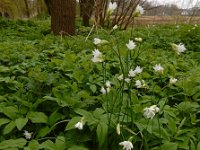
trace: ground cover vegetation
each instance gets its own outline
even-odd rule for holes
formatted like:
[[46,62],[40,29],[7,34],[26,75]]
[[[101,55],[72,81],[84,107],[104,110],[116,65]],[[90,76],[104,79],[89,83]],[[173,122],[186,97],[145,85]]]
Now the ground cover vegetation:
[[36,19],[25,21],[0,19],[0,135],[0,149],[10,149],[15,150],[19,149],[32,150],[42,149],[57,150],[67,149],[72,150],[103,150],[126,149],[165,150],[169,149],[174,150],[180,149],[187,150],[200,150],[200,145],[200,56],[200,27],[196,25],[180,25],[141,27],[135,27],[126,31],[116,28],[108,30],[100,29],[95,30],[88,36],[90,28],[77,25],[77,35],[69,37],[53,36],[50,30],[50,19],[42,19]]

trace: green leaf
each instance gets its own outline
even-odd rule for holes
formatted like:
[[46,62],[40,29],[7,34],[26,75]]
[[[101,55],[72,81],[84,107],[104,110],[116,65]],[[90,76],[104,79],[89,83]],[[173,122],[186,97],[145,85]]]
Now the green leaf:
[[42,112],[29,112],[27,115],[27,116],[32,122],[33,123],[47,123],[48,121],[48,117]]
[[3,150],[11,148],[22,148],[26,145],[27,141],[23,138],[18,138],[20,139],[13,140],[13,139],[2,141],[0,144],[0,149],[4,149]]
[[103,123],[105,122],[100,122],[97,127],[97,130],[96,131],[99,144],[99,148],[103,148],[105,143],[107,140],[108,128],[107,124]]
[[56,144],[56,149],[59,150],[65,150],[65,137],[61,136],[58,136],[56,139],[55,146]]
[[75,117],[71,119],[67,125],[65,129],[65,131],[68,130],[75,129],[75,127],[74,127],[76,123],[78,123],[81,119],[81,117]]
[[165,143],[161,146],[161,150],[177,150],[177,143],[167,142]]
[[0,118],[0,126],[1,126],[10,122],[10,120],[6,118]]
[[55,112],[54,112],[49,116],[48,121],[51,126],[55,124],[57,121],[62,119],[63,117],[63,115],[59,113],[58,114],[56,110]]
[[13,120],[16,118],[18,111],[18,109],[17,108],[13,106],[8,106],[10,107],[4,107],[2,112],[8,117]]
[[58,150],[56,149],[56,145],[50,140],[48,140],[44,142],[40,145],[40,149],[54,150]]
[[177,129],[176,125],[175,120],[171,119],[168,119],[168,127],[174,136],[175,132],[176,134]]
[[96,85],[92,84],[94,85],[90,85],[90,89],[91,89],[93,93],[95,93],[97,89]]
[[95,109],[95,111],[93,113],[95,118],[100,119],[100,118],[105,112],[103,109],[99,108]]
[[44,137],[49,133],[51,132],[51,128],[50,128],[47,126],[42,128],[38,131],[37,138]]
[[197,146],[197,150],[200,150],[200,142],[198,142]]
[[17,126],[18,130],[22,130],[23,127],[27,124],[28,120],[27,118],[19,118],[15,120],[16,128]]
[[4,135],[10,133],[15,127],[15,123],[16,122],[12,121],[8,124],[7,124],[3,130],[3,133]]
[[39,144],[37,140],[33,140],[29,142],[28,147],[29,148],[31,149],[29,150],[39,150]]
[[85,147],[77,146],[73,146],[68,149],[69,150],[90,150],[86,148]]

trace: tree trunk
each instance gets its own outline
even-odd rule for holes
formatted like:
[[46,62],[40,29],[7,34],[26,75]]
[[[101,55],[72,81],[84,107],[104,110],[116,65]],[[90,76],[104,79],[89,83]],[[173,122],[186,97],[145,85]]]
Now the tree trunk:
[[30,16],[29,7],[27,0],[24,0],[25,5],[26,9],[25,7],[26,11],[27,18],[31,17]]
[[74,0],[52,0],[52,6],[51,23],[51,27],[54,34],[55,35],[74,35],[75,33],[75,24],[76,6],[76,1]]
[[92,14],[93,9],[94,5],[94,0],[80,0],[80,14],[82,18],[83,24],[83,26],[89,26],[89,21]]
[[47,7],[48,11],[48,12],[51,16],[52,6],[52,0],[44,0],[45,3]]

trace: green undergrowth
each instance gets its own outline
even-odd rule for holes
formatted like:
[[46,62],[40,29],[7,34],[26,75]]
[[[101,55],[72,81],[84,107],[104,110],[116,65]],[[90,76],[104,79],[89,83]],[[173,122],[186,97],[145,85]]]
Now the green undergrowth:
[[[77,26],[77,35],[69,37],[53,36],[50,29],[50,20],[10,20],[0,19],[0,132],[0,149],[16,149],[35,150],[39,149],[60,150],[68,149],[71,150],[107,150],[116,150],[124,148],[118,144],[123,141],[128,140],[133,143],[135,149],[155,150],[159,149],[164,150],[170,149],[175,150],[181,149],[186,150],[196,150],[200,149],[200,48],[200,27],[193,25],[138,27],[124,31],[117,29],[116,31],[99,29],[94,31],[86,38],[91,28],[86,28],[81,26]],[[139,66],[143,67],[143,72],[129,83],[123,82],[123,87],[117,77],[124,72],[120,69],[120,65],[124,65],[125,70],[124,74],[128,72],[128,68]],[[143,114],[143,109],[152,105],[157,105],[160,109],[159,113],[152,119],[145,118]],[[144,40],[140,43],[136,42],[136,52],[130,53],[131,58],[127,53],[126,45],[130,39],[134,40],[135,37],[140,37]],[[95,63],[91,61],[93,48],[98,48],[104,55],[105,63]],[[170,45],[173,43],[183,43],[187,50],[179,55],[177,55]],[[99,92],[107,79],[111,82],[111,92],[106,94]],[[146,81],[146,87],[139,89],[135,87],[134,81],[142,79]],[[93,43],[93,39],[98,38],[106,40],[107,44],[96,47]],[[156,64],[161,64],[164,69],[163,74],[155,74],[153,68]],[[83,130],[76,129],[74,125],[84,119],[84,126]],[[32,133],[31,139],[26,139],[23,134],[25,130]],[[172,77],[179,79],[176,84],[169,84],[169,79]],[[117,134],[116,127],[120,122],[121,134]],[[115,50],[120,51],[121,63],[116,55]],[[130,103],[126,102],[127,98]]]

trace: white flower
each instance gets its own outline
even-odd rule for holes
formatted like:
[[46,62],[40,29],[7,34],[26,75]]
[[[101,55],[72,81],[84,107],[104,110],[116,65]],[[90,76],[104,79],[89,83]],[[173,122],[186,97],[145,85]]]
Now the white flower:
[[120,123],[118,123],[116,129],[117,134],[120,135],[121,131],[120,133]]
[[170,82],[169,80],[170,84],[175,84],[177,81],[177,79],[175,78],[170,78]]
[[92,42],[96,45],[101,44],[102,40],[98,38],[94,38],[94,42]]
[[118,80],[121,80],[119,81],[123,80],[123,74],[121,74],[118,78]]
[[145,80],[140,80],[142,81],[138,80],[135,82],[135,86],[138,88],[146,87],[144,86],[146,85],[144,81]]
[[133,144],[129,141],[122,141],[124,142],[120,142],[119,145],[123,146],[123,149],[125,150],[129,150],[133,149]]
[[126,45],[129,50],[133,50],[136,46],[136,44],[131,40],[130,39],[128,44],[126,44]]
[[95,62],[103,62],[103,57],[101,52],[97,49],[96,48],[93,52],[93,56],[92,61]]
[[82,121],[77,123],[76,123],[74,127],[80,130],[83,130],[83,125]]
[[110,81],[106,81],[106,87],[111,87],[111,82]]
[[152,105],[152,106],[148,108],[146,107],[144,110],[144,116],[147,118],[153,119],[153,118],[157,112],[159,112],[160,109],[156,106],[158,105]]
[[136,72],[131,69],[130,71],[129,69],[129,74],[128,75],[129,77],[133,77],[136,76]]
[[138,37],[140,38],[135,38],[135,41],[140,42],[142,42],[142,38]]
[[137,75],[138,74],[139,74],[144,70],[139,66],[137,66],[133,72],[132,68],[130,71],[129,69],[129,74],[128,75],[129,77],[133,77]]
[[117,3],[115,2],[112,3],[111,1],[108,6],[108,12],[112,13],[117,7]]
[[26,139],[31,139],[31,137],[33,133],[29,133],[28,131],[24,130],[24,133],[23,133]]
[[105,94],[110,92],[110,88],[108,87],[105,89],[103,86],[100,91],[102,94]]
[[135,13],[139,13],[139,15],[140,15],[144,14],[144,10],[143,7],[142,7],[139,5],[138,4],[135,10]]
[[164,69],[160,64],[157,64],[152,68],[156,71],[154,72],[158,72],[163,73]]
[[113,26],[113,30],[116,30],[118,27],[118,25],[114,25],[116,26]]
[[102,94],[106,94],[106,90],[103,86],[100,91]]
[[129,78],[127,78],[126,77],[125,82],[129,83],[131,79]]
[[137,66],[134,71],[136,74],[140,74],[143,70],[140,66]]
[[172,48],[173,48],[179,56],[180,53],[184,53],[182,52],[186,51],[186,49],[184,45],[185,44],[179,43],[181,44],[176,45],[178,44],[172,44]]

